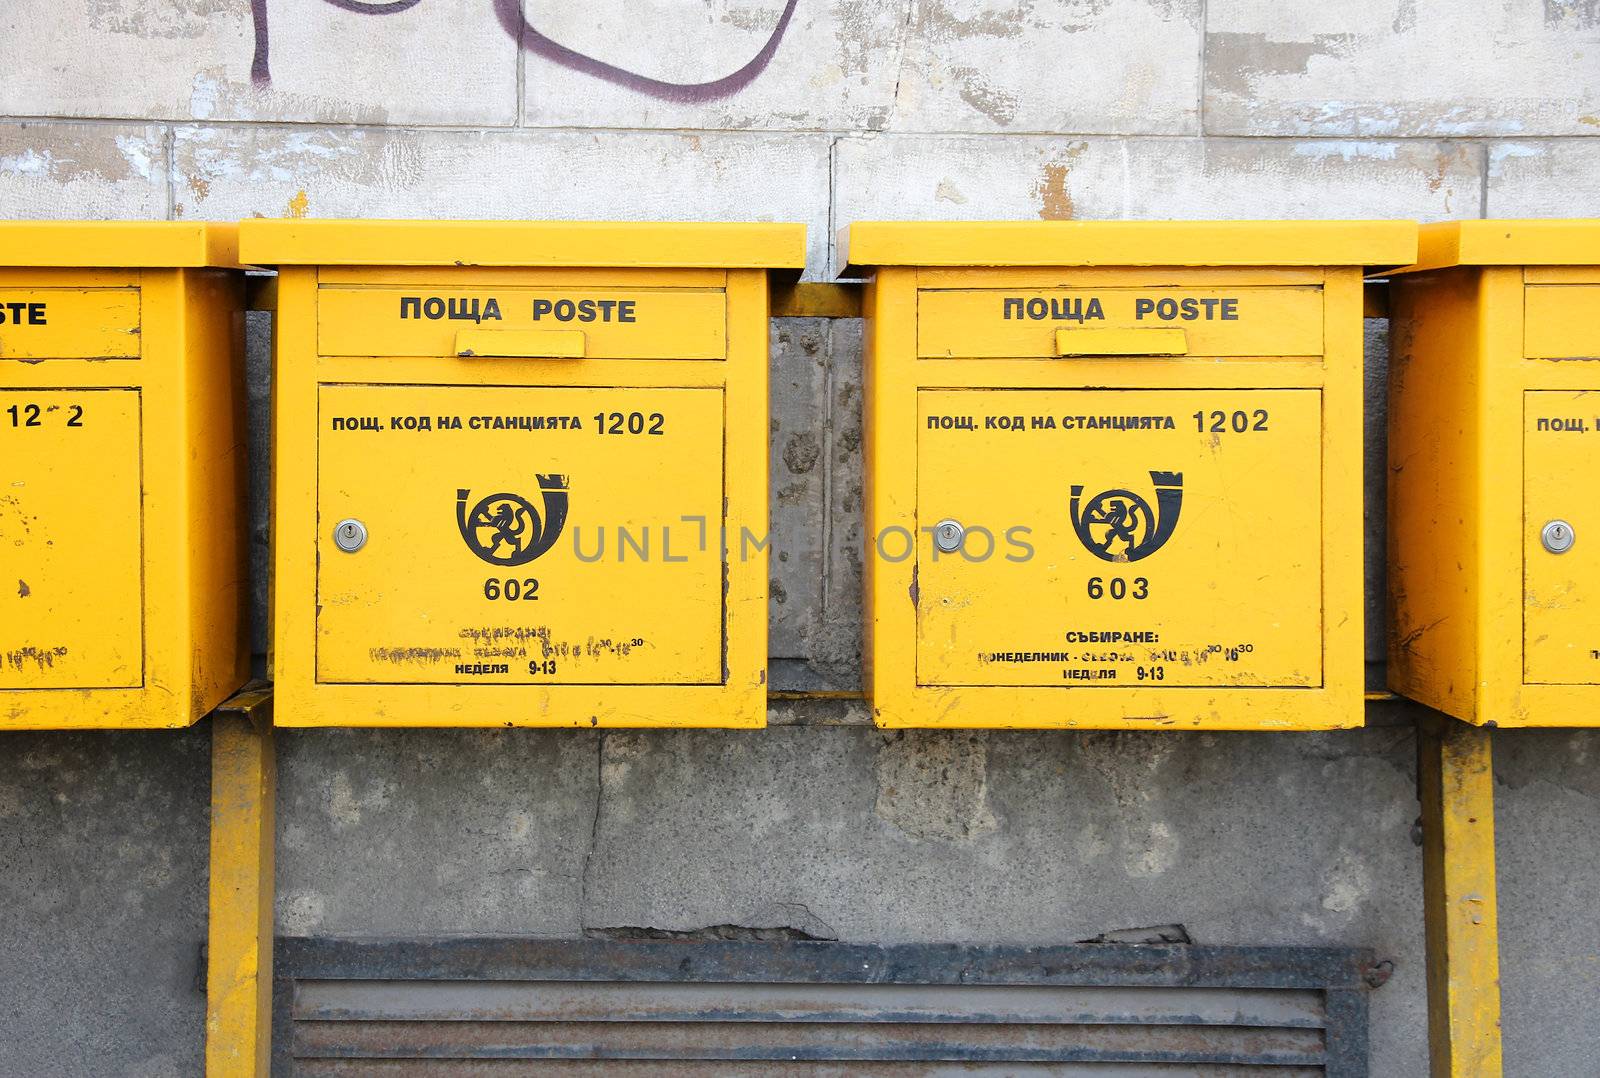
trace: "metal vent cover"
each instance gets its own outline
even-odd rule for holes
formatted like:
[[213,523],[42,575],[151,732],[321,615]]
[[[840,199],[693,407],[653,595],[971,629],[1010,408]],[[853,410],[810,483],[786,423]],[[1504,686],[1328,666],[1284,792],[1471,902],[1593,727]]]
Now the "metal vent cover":
[[1367,975],[1373,955],[1362,949],[1093,944],[1040,947],[878,946],[817,942],[558,941],[517,939],[359,940],[284,937],[275,945],[273,1074],[282,1076],[537,1075],[739,1076],[956,1075],[1181,1076],[1364,1077],[1367,1073]]

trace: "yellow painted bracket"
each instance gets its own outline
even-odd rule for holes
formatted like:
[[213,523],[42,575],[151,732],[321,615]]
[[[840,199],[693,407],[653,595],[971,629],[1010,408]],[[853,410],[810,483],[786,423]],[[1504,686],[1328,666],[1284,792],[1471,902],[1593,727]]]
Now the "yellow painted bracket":
[[246,309],[253,311],[276,312],[278,303],[278,277],[274,274],[252,273],[246,277]]
[[1502,1072],[1491,730],[1430,715],[1419,724],[1419,790],[1422,802],[1424,888],[1431,1069],[1434,1078],[1497,1078]]
[[270,1053],[273,930],[275,765],[272,718],[272,687],[264,682],[253,682],[212,714],[212,769],[209,918],[207,968],[206,1074],[211,1078],[264,1078],[268,1073]]
[[770,290],[770,316],[776,317],[861,318],[863,289],[859,283],[790,283],[774,280]]
[[1388,280],[1366,280],[1363,286],[1363,318],[1387,318],[1389,314]]

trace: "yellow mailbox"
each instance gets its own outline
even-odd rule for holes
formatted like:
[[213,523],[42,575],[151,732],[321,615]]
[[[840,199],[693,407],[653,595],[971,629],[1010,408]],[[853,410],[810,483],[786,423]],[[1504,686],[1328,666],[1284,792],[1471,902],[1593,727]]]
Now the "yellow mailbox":
[[187,726],[221,702],[247,679],[242,349],[243,279],[235,269],[236,227],[200,224],[81,222],[0,222],[0,730]]
[[867,292],[868,682],[876,722],[884,726],[1181,729],[1323,729],[1362,724],[1362,267],[1415,252],[1415,225],[1395,222],[1033,223],[855,224],[844,241],[853,270],[874,270]]
[[274,579],[275,719],[282,726],[763,726],[766,718],[768,271],[804,265],[803,225],[502,222],[259,222],[242,224],[241,255],[252,264],[280,266],[275,373]]
[[1388,495],[1389,499],[1390,685],[1397,692],[1472,723],[1505,726],[1600,726],[1600,509],[1595,496],[1595,476],[1600,473],[1600,221],[1478,221],[1424,225],[1417,262],[1393,273],[1390,284],[1391,348]]

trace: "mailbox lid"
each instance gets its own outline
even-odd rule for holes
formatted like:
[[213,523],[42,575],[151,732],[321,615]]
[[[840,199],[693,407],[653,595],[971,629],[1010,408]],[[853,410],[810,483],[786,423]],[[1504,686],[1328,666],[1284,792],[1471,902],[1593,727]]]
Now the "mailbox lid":
[[1417,257],[1412,263],[1400,263],[1389,273],[1411,273],[1458,266],[1600,266],[1600,219],[1507,219],[1436,222],[1420,226]]
[[[1322,393],[1317,389],[1077,390],[963,390],[920,390],[917,429],[917,682],[929,686],[998,685],[1104,689],[1133,685],[1176,687],[1319,687],[1322,683]],[[926,537],[945,518],[969,530],[963,553],[938,555]]]
[[0,389],[0,461],[4,461],[4,482],[0,484],[0,684],[0,689],[81,689],[138,687],[143,681],[141,450],[141,401],[137,389],[6,389]]
[[251,221],[240,224],[240,256],[250,265],[702,268],[800,270],[805,264],[805,226],[800,224],[501,221]]
[[1360,266],[1401,264],[1415,259],[1417,225],[1402,221],[1215,221],[1003,222],[859,222],[842,231],[839,240],[847,277],[877,266],[974,267],[982,266],[1236,266]]
[[[724,681],[724,563],[721,548],[724,495],[724,396],[722,388],[607,388],[329,384],[320,387],[317,535],[299,538],[317,566],[316,669],[321,683],[610,685],[719,684]],[[366,544],[351,554],[338,547],[335,528],[346,518],[361,521]]]
[[[1523,549],[1524,569],[1523,644],[1525,684],[1600,685],[1600,516],[1591,493],[1595,476],[1600,470],[1600,391],[1537,390],[1524,394],[1524,480]],[[1560,520],[1573,530],[1570,548],[1558,553],[1546,548],[1543,535],[1546,525]]]
[[0,221],[0,266],[50,268],[186,268],[238,266],[238,225],[230,223],[198,222],[61,221]]

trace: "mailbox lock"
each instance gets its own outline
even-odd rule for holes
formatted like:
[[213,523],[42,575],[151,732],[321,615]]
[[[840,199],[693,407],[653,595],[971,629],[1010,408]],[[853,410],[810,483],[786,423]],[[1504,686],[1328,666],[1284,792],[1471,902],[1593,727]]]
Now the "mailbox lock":
[[934,531],[934,541],[936,549],[943,553],[955,553],[961,549],[964,537],[964,528],[959,522],[947,518],[936,525]]
[[358,552],[366,544],[368,536],[367,529],[361,521],[354,519],[344,519],[337,524],[334,533],[334,540],[339,549],[348,553]]
[[1575,536],[1572,526],[1564,520],[1556,519],[1545,524],[1541,532],[1541,541],[1547,551],[1554,554],[1564,553],[1571,548],[1575,540]]

